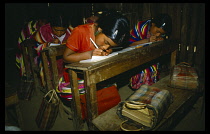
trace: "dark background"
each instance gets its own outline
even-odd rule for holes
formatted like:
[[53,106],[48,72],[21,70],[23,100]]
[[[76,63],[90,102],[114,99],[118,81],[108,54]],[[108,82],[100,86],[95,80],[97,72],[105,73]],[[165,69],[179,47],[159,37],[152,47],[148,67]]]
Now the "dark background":
[[10,80],[18,71],[15,65],[15,53],[17,46],[17,40],[19,36],[21,29],[25,22],[47,14],[50,6],[55,12],[63,12],[69,16],[70,20],[75,21],[80,17],[89,17],[94,11],[102,9],[113,9],[118,11],[125,15],[129,19],[131,28],[139,21],[149,19],[155,16],[160,13],[168,13],[172,18],[172,34],[170,38],[179,41],[179,49],[177,53],[177,63],[185,61],[189,63],[197,69],[198,75],[205,79],[205,3],[48,3],[5,3],[5,66],[7,74],[5,78]]
[[11,85],[17,86],[17,85],[15,81],[20,79],[19,71],[15,64],[15,54],[17,51],[17,46],[18,38],[20,35],[21,30],[26,23],[32,20],[36,20],[39,18],[48,18],[49,15],[57,12],[61,12],[70,18],[68,19],[73,21],[70,22],[75,24],[75,25],[80,23],[82,17],[87,17],[91,15],[91,3],[5,3],[5,81],[6,81]]

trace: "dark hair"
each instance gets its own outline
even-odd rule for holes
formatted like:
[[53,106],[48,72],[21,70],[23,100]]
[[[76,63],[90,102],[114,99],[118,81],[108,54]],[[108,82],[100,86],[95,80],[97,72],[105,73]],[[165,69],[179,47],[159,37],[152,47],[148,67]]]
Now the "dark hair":
[[67,28],[69,25],[69,20],[67,16],[59,14],[56,14],[52,15],[49,19],[49,20],[51,27],[63,27]]
[[162,28],[166,33],[166,35],[170,35],[172,30],[172,22],[171,17],[167,14],[159,14],[151,20],[151,23],[155,23],[157,27]]
[[99,26],[102,30],[102,34],[103,33],[110,38],[117,44],[120,46],[127,45],[129,36],[129,23],[128,19],[124,16],[116,12],[112,11],[110,12],[104,12],[101,16],[97,21],[96,23],[98,23],[98,28]]

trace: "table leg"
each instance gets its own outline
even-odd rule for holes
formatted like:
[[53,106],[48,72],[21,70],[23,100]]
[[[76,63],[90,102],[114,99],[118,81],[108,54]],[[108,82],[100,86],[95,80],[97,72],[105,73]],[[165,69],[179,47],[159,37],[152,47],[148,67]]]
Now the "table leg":
[[[90,80],[91,77],[90,76],[88,73],[89,72],[84,72],[84,81],[86,93],[86,97],[87,111],[87,124],[90,131],[91,131],[95,130],[95,126],[93,125],[92,120],[98,116],[98,109],[97,98],[96,83],[91,83]],[[92,75],[94,75],[93,73]]]
[[70,80],[71,87],[72,91],[72,99],[71,106],[73,107],[71,107],[73,118],[73,124],[76,132],[77,131],[81,131],[83,129],[84,125],[83,121],[82,120],[81,107],[80,96],[78,86],[78,77],[76,72],[72,70],[68,69]]

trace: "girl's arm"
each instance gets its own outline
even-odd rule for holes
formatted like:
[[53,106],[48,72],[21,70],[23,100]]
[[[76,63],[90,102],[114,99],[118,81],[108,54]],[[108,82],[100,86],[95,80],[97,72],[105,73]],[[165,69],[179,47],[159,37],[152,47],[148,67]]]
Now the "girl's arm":
[[67,47],[66,47],[64,51],[63,57],[64,61],[64,62],[69,63],[78,62],[82,60],[91,59],[93,55],[94,56],[104,56],[109,54],[111,50],[107,50],[107,52],[105,52],[101,49],[96,49],[89,51],[88,51],[81,53],[77,53]]
[[81,53],[77,53],[67,47],[66,47],[64,51],[63,57],[64,61],[64,62],[69,63],[78,62],[82,60],[91,59],[92,55],[93,51],[92,53],[93,49],[92,51],[89,51]]
[[133,46],[145,43],[148,43],[149,41],[149,37],[148,39],[144,39],[134,42],[128,46]]

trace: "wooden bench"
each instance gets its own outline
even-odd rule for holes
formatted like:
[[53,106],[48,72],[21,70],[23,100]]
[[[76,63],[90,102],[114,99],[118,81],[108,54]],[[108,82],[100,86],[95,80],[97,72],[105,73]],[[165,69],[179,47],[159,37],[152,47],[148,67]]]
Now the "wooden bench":
[[[168,130],[182,118],[186,112],[191,109],[193,105],[198,98],[199,97],[195,92],[188,90],[179,89],[168,87],[169,79],[169,75],[152,85],[161,89],[164,89],[169,90],[172,94],[173,98],[173,102],[169,107],[165,115],[161,121],[153,130],[153,131]],[[120,128],[120,124],[121,124],[123,120],[120,119],[116,113],[117,109],[117,106],[116,106],[111,109],[103,113],[96,118],[92,121],[95,126],[101,131],[122,131]]]
[[[31,76],[33,77],[35,89],[40,90],[46,93],[48,91],[51,89],[55,89],[56,85],[58,85],[58,71],[56,61],[57,57],[62,56],[66,46],[64,45],[57,46],[53,46],[45,48],[41,51],[41,56],[42,60],[43,70],[44,79],[46,83],[45,85],[41,85],[40,72],[40,67],[35,64],[34,59],[36,55],[36,50],[33,48],[35,47],[37,42],[31,39],[27,39],[22,43],[23,57],[24,62],[26,70],[26,74],[27,76]],[[48,65],[49,62],[49,67]],[[52,73],[52,78],[51,76]]]

